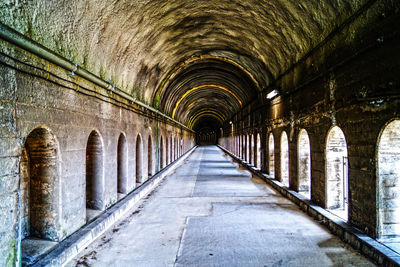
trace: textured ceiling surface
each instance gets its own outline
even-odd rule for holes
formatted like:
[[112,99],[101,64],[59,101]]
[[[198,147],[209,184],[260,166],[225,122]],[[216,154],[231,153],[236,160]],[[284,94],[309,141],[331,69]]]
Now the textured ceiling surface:
[[222,0],[216,1],[196,0],[130,0],[112,1],[100,0],[52,1],[44,0],[28,1],[6,0],[0,2],[0,21],[6,24],[63,56],[70,58],[81,66],[107,80],[111,79],[118,87],[186,124],[196,125],[196,120],[210,116],[222,121],[226,120],[271,83],[277,77],[319,43],[334,29],[361,7],[368,0],[312,0],[308,1],[288,0]]

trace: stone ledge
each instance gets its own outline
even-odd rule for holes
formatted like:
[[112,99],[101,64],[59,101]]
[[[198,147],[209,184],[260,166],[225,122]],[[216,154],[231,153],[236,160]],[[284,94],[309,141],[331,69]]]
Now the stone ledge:
[[197,146],[195,146],[175,161],[153,176],[111,207],[106,210],[94,220],[58,244],[53,250],[43,257],[36,263],[33,266],[37,267],[42,266],[63,266],[72,259],[86,247],[117,222],[120,218],[128,212],[132,211],[132,207],[140,200],[153,191],[158,184],[168,175],[173,171],[194,151]]
[[327,228],[342,240],[367,257],[371,259],[380,266],[385,266],[389,267],[396,266],[400,266],[400,254],[399,254],[383,244],[365,234],[360,230],[348,224],[338,217],[321,207],[314,204],[304,196],[297,192],[290,189],[272,177],[262,172],[258,169],[234,155],[229,151],[218,145],[219,148],[233,158],[233,160],[237,162],[269,184],[277,191],[284,196],[289,199],[297,205],[305,212]]

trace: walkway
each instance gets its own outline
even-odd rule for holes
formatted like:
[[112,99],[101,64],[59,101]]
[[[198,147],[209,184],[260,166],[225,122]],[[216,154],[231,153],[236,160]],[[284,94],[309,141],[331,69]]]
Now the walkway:
[[242,170],[215,146],[199,147],[174,174],[170,176],[154,191],[152,195],[139,204],[138,208],[85,250],[67,266],[234,266],[373,266],[373,264],[332,235],[324,228],[301,212],[295,205],[272,190],[261,180],[251,177],[247,171]]

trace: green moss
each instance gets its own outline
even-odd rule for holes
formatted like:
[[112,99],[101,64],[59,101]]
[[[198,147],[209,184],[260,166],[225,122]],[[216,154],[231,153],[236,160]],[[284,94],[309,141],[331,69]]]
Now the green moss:
[[9,250],[8,257],[7,256],[6,266],[8,266],[10,267],[15,265],[16,257],[17,256],[16,249],[16,243],[17,243],[16,239],[12,239],[8,250]]
[[154,100],[154,106],[157,110],[159,108],[160,100],[160,95],[157,93]]
[[24,34],[26,36],[32,39],[33,39],[34,36],[33,35],[32,23],[29,21],[27,21],[27,28]]

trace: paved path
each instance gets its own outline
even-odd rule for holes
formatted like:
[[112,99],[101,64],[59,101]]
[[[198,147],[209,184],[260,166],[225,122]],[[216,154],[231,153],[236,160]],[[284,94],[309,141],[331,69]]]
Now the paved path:
[[373,264],[332,235],[323,227],[300,211],[294,204],[274,191],[260,179],[252,178],[249,172],[240,169],[215,146],[199,147],[174,174],[170,176],[157,188],[153,194],[138,205],[138,210],[130,214],[117,225],[85,250],[67,266],[235,266],[373,266]]

